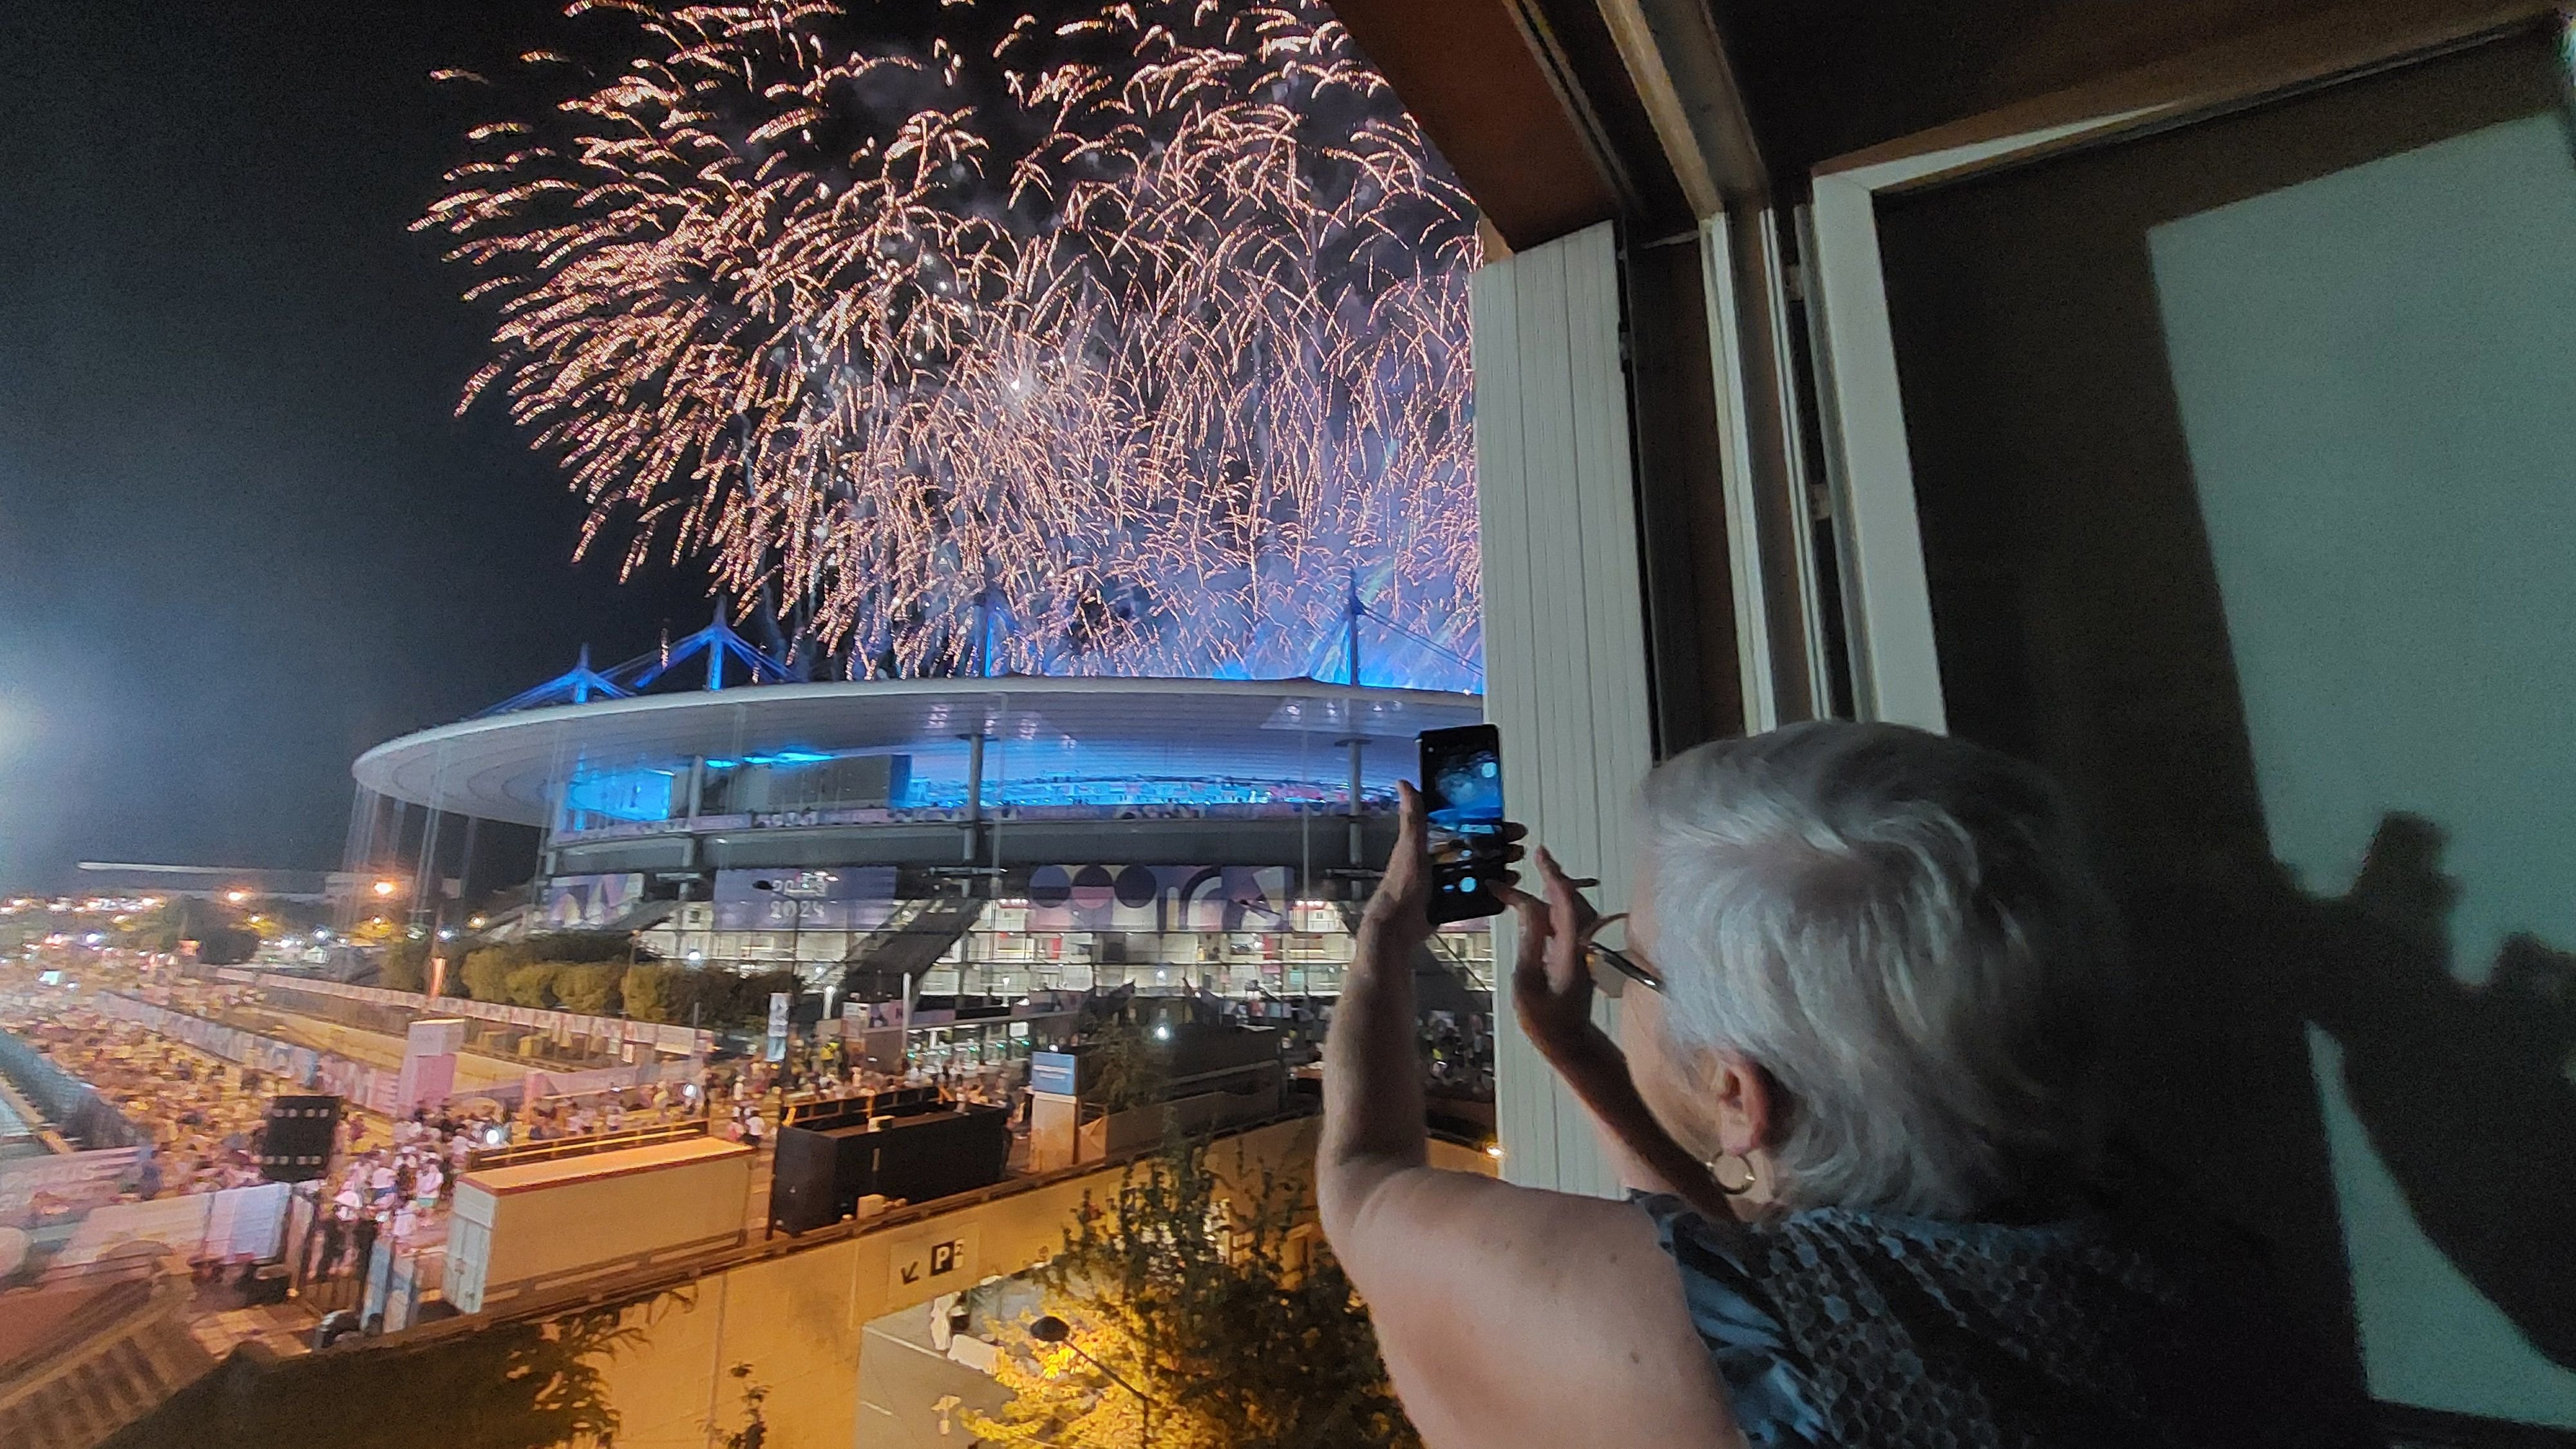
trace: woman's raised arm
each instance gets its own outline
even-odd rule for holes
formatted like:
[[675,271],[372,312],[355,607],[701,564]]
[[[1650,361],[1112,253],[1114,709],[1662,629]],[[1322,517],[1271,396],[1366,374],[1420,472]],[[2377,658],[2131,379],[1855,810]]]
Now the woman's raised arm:
[[1325,1115],[1318,1165],[1319,1207],[1334,1251],[1370,1308],[1393,1384],[1431,1446],[1734,1446],[1742,1443],[1710,1360],[1686,1313],[1677,1267],[1659,1247],[1645,1213],[1622,1202],[1525,1188],[1428,1167],[1412,983],[1413,955],[1429,936],[1422,811],[1411,789],[1402,790],[1399,838],[1386,877],[1364,917],[1326,1046]]

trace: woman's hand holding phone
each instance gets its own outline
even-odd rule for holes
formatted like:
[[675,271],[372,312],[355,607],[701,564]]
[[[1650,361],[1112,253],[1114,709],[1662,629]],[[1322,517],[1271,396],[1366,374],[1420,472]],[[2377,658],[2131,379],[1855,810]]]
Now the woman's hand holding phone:
[[1534,856],[1544,900],[1511,886],[1499,893],[1513,909],[1520,928],[1517,956],[1513,971],[1513,995],[1516,1014],[1526,1034],[1552,1064],[1565,1072],[1609,1042],[1590,1019],[1594,985],[1584,948],[1599,916],[1543,845]]
[[1431,869],[1427,854],[1427,828],[1420,796],[1409,783],[1398,782],[1398,835],[1385,871],[1363,912],[1362,930],[1374,927],[1381,933],[1390,933],[1407,950],[1427,939],[1432,929],[1427,912],[1431,888]]
[[[1427,940],[1433,929],[1428,912],[1433,886],[1433,868],[1428,855],[1428,828],[1422,796],[1410,783],[1398,781],[1398,835],[1384,872],[1364,911],[1361,925],[1387,934],[1407,951]],[[1505,863],[1521,860],[1524,851],[1519,843],[1526,832],[1523,826],[1506,822],[1502,827]],[[1506,868],[1497,881],[1498,894],[1511,891],[1518,881],[1517,873]]]

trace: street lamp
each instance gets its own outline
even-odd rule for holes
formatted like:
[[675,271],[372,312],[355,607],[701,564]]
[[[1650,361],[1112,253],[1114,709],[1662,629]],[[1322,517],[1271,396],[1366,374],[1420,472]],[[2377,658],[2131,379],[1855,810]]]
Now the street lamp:
[[1140,1444],[1151,1445],[1151,1418],[1154,1400],[1115,1371],[1073,1342],[1071,1326],[1055,1314],[1037,1317],[1029,1326],[1031,1336],[1041,1342],[1068,1348],[1138,1399],[1141,1411]]

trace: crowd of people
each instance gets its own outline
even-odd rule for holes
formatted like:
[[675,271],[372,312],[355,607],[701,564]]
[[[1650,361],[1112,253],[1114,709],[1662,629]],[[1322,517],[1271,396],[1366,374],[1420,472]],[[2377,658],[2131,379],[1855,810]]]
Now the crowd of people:
[[1494,1042],[1480,1013],[1425,1012],[1417,1029],[1429,1084],[1435,1092],[1489,1098],[1494,1091],[1495,1073]]
[[[309,1271],[329,1276],[355,1272],[380,1242],[414,1250],[443,1241],[456,1187],[482,1154],[533,1143],[568,1142],[642,1128],[704,1121],[710,1134],[763,1147],[795,1108],[894,1089],[929,1087],[950,1103],[1013,1108],[1015,1130],[1026,1131],[1027,1061],[985,1062],[970,1053],[889,1072],[868,1064],[840,1039],[794,1042],[781,1062],[750,1058],[704,1063],[645,1082],[520,1103],[465,1097],[389,1120],[351,1105],[343,1112],[329,1173],[312,1189],[322,1210],[304,1247]],[[132,1125],[147,1147],[126,1194],[140,1199],[260,1183],[260,1146],[270,1096],[302,1088],[276,1074],[225,1060],[57,992],[0,994],[0,1026],[37,1048],[64,1073],[90,1085]],[[1424,1020],[1419,1043],[1434,1089],[1491,1090],[1493,1049],[1485,1018],[1431,1013]],[[249,989],[224,982],[135,982],[150,999],[179,1010],[219,1020],[244,1005]],[[1330,1013],[1321,1003],[1301,1003],[1265,1025],[1320,1030]]]
[[91,1086],[134,1128],[149,1149],[138,1166],[133,1195],[143,1198],[218,1190],[260,1182],[258,1155],[267,1102],[279,1084],[256,1068],[233,1064],[79,1004],[47,1003],[39,1013],[19,1006],[0,1018],[0,1027],[36,1048],[65,1073]]
[[705,1070],[696,1100],[712,1104],[711,1113],[724,1119],[714,1130],[732,1140],[760,1143],[794,1106],[845,1100],[870,1093],[905,1088],[934,1087],[944,1100],[962,1105],[1020,1107],[1025,1099],[1026,1061],[915,1063],[902,1072],[887,1072],[849,1058],[838,1041],[828,1040],[810,1049],[800,1043],[783,1062],[750,1061]]
[[373,1124],[361,1117],[343,1118],[329,1204],[329,1221],[340,1229],[325,1235],[326,1250],[319,1266],[324,1273],[365,1261],[365,1249],[379,1239],[389,1239],[399,1250],[442,1239],[456,1180],[463,1175],[498,1115],[440,1113],[434,1117],[426,1109],[391,1124],[379,1144]]

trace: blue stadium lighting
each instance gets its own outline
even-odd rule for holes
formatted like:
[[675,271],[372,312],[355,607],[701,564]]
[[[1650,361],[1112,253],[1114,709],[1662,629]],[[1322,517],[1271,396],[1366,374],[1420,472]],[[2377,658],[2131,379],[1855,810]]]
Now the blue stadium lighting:
[[[775,753],[747,756],[739,762],[744,765],[761,766],[784,764],[819,763],[842,757],[833,754],[799,750],[783,750]],[[718,762],[711,760],[707,763],[713,768]],[[729,766],[735,762],[726,760],[725,765]]]
[[[1345,809],[1346,787],[1338,780],[1298,780],[1222,774],[1147,774],[1112,770],[1092,775],[1060,774],[1034,778],[986,779],[981,796],[989,807],[1119,806],[1306,805],[1329,811]],[[678,771],[663,768],[596,773],[579,777],[566,788],[565,804],[575,811],[609,820],[650,821],[671,818]],[[900,796],[886,802],[891,809],[956,810],[966,806],[968,791],[962,774],[933,779],[917,773]],[[801,751],[706,762],[708,770],[820,763],[862,756]],[[1373,787],[1365,795],[1373,805],[1392,802],[1392,790]],[[929,767],[916,756],[917,768]]]

